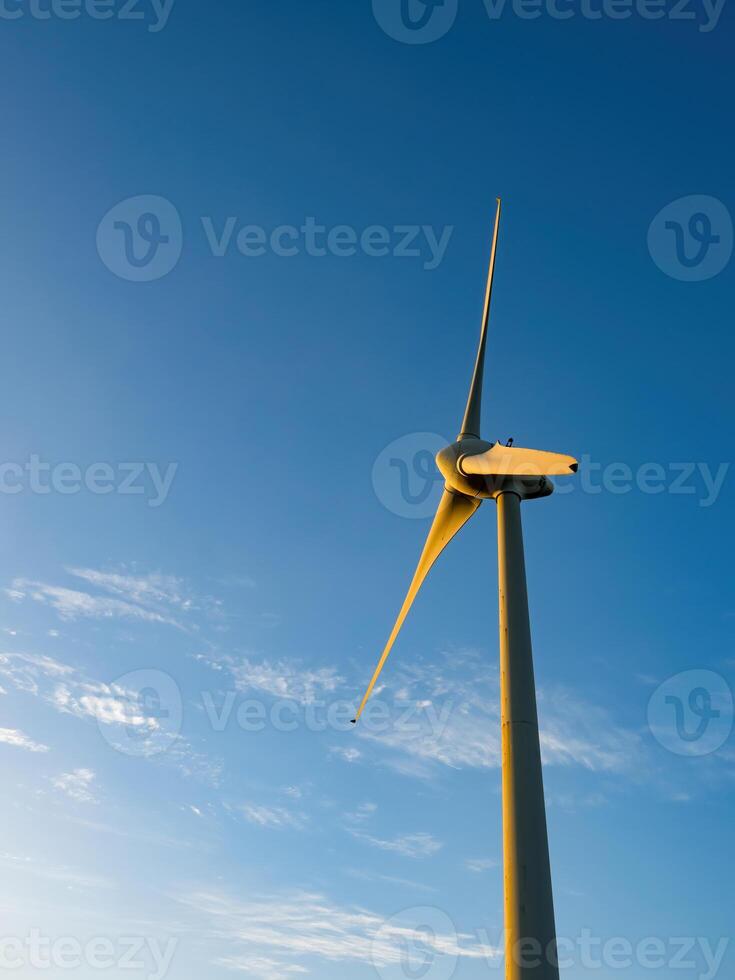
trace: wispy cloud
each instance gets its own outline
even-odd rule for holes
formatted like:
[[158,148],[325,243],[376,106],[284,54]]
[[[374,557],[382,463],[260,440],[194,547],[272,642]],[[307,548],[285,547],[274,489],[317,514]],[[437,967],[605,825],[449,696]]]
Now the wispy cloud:
[[230,896],[208,891],[179,896],[178,900],[204,918],[210,931],[232,948],[216,955],[213,962],[265,980],[271,980],[309,971],[320,963],[372,964],[379,969],[399,965],[404,961],[406,945],[415,942],[418,934],[423,944],[437,954],[460,958],[487,960],[498,959],[501,950],[481,944],[475,935],[450,930],[415,931],[422,923],[412,923],[401,917],[388,919],[362,908],[337,905],[320,894],[301,892],[270,896],[239,902]]
[[249,822],[262,827],[300,829],[304,826],[305,820],[304,816],[282,807],[274,806],[266,806],[250,803],[243,803],[236,808]]
[[353,763],[358,761],[362,756],[360,750],[352,747],[332,746],[329,751],[331,755],[335,756],[348,763]]
[[370,802],[363,802],[357,806],[354,811],[348,811],[345,815],[345,819],[351,823],[362,823],[373,817],[378,808],[376,803]]
[[[419,776],[431,776],[440,765],[455,768],[499,768],[501,763],[499,694],[497,683],[485,662],[470,651],[445,655],[444,662],[434,663],[419,662],[396,672],[394,722],[388,729],[374,732],[367,725],[357,730],[358,737],[378,744],[392,752],[386,762],[403,772]],[[567,689],[558,686],[538,692],[541,749],[544,764],[551,766],[578,766],[601,773],[622,773],[636,769],[642,760],[642,743],[639,735],[616,724],[606,709],[588,703]]]
[[383,839],[372,836],[360,831],[352,830],[351,833],[353,837],[379,849],[396,853],[409,858],[424,858],[434,856],[444,845],[430,834],[421,832],[399,836],[392,839]]
[[0,852],[0,866],[7,870],[17,871],[35,876],[50,881],[59,882],[69,886],[83,888],[108,888],[113,886],[114,882],[110,879],[100,875],[87,873],[68,866],[55,864],[43,859],[6,852]]
[[85,803],[98,803],[92,789],[96,776],[92,770],[85,768],[79,768],[51,778],[52,785],[58,790],[76,802]]
[[240,659],[228,657],[215,662],[220,669],[224,668],[229,671],[239,691],[259,691],[275,698],[292,700],[304,705],[311,705],[324,695],[335,692],[343,681],[334,667],[312,668],[306,667],[297,661],[283,659],[275,661],[251,659],[247,657]]
[[483,873],[498,867],[498,862],[493,859],[487,858],[471,858],[465,860],[464,865],[467,870],[476,873]]
[[123,597],[128,601],[144,605],[156,603],[177,607],[185,611],[194,607],[195,603],[192,597],[188,595],[183,580],[175,576],[158,573],[151,573],[144,575],[135,575],[84,568],[70,568],[66,570],[72,575],[98,588]]
[[156,718],[142,713],[138,704],[138,692],[128,692],[117,684],[98,683],[78,684],[75,694],[65,682],[57,685],[48,699],[59,711],[73,714],[81,718],[87,717],[105,725],[130,726],[154,733],[160,726]]
[[264,980],[283,980],[285,976],[309,973],[308,969],[297,964],[290,964],[265,956],[258,956],[245,955],[241,956],[225,956],[215,959],[214,964],[235,971]]
[[181,629],[188,629],[181,617],[199,611],[215,617],[222,615],[222,601],[210,596],[195,596],[183,580],[175,576],[160,573],[134,574],[127,571],[69,567],[66,573],[96,591],[89,591],[21,578],[15,579],[6,593],[13,601],[20,602],[27,598],[51,606],[63,620],[71,621],[83,618],[102,619],[122,619],[171,625]]
[[437,892],[436,888],[413,880],[366,870],[350,868],[345,872],[352,877],[361,880],[371,882],[383,883],[416,890],[424,892]]
[[74,668],[47,656],[24,653],[12,653],[8,652],[0,654],[0,674],[9,680],[17,689],[28,693],[37,694],[39,690],[39,677],[60,678],[74,673]]
[[63,620],[69,621],[81,618],[106,619],[120,618],[148,622],[167,624],[182,628],[180,623],[169,616],[143,606],[119,599],[105,596],[96,596],[86,592],[40,582],[19,579],[14,581],[13,585],[18,594],[44,604],[50,605]]
[[35,741],[23,732],[17,729],[5,728],[0,728],[0,743],[27,750],[34,753],[45,752],[49,751],[49,746]]
[[0,676],[6,677],[18,690],[33,694],[52,706],[57,711],[83,720],[96,722],[122,751],[131,751],[138,756],[176,767],[182,775],[195,778],[216,786],[220,781],[223,765],[220,759],[195,751],[191,744],[170,724],[172,716],[162,722],[145,708],[142,690],[130,690],[121,683],[107,683],[89,678],[84,672],[48,657],[33,656],[22,653],[5,653],[0,655]]

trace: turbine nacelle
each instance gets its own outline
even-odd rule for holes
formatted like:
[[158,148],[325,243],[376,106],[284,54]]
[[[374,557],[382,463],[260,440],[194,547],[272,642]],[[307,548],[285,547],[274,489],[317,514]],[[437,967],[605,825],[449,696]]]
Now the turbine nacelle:
[[436,457],[436,464],[445,479],[447,488],[453,492],[480,499],[495,499],[500,493],[512,490],[524,499],[533,499],[550,495],[555,488],[549,476],[571,474],[577,471],[577,462],[572,456],[510,446],[502,446],[499,442],[491,443],[473,436],[459,439],[439,452]]

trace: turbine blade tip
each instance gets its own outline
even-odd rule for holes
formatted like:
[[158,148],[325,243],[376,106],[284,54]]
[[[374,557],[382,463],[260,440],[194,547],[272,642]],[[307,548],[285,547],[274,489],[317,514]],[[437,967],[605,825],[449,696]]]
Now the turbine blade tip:
[[573,473],[577,473],[579,464],[575,462],[576,463],[574,463],[570,465],[570,469]]
[[357,721],[356,717],[355,719],[352,719],[350,723],[354,725]]

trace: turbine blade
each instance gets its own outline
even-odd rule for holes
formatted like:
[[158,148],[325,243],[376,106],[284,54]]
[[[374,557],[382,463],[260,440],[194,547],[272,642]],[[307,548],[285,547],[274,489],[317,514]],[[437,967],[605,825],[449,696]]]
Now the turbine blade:
[[403,623],[416,596],[430,569],[444,548],[480,506],[481,500],[465,496],[445,489],[405,599],[374,673],[363,698],[353,723],[357,722],[369,698],[391,650]]
[[496,442],[490,450],[479,454],[461,457],[458,464],[460,471],[466,475],[497,476],[544,476],[567,475],[577,471],[578,464],[574,457],[562,454],[517,447],[503,446]]
[[501,210],[501,200],[497,197],[497,205],[484,303],[479,346],[468,398],[461,430],[458,439],[470,437],[480,438],[480,419],[486,342],[497,245]]

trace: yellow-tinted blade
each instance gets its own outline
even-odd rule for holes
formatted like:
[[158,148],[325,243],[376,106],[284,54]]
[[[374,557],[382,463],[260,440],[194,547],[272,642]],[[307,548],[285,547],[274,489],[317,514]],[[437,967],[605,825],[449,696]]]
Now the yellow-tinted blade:
[[354,722],[358,720],[381,672],[408,612],[428,572],[444,548],[480,506],[480,500],[455,493],[445,489],[407,594],[387,643],[358,710]]
[[480,438],[480,420],[486,343],[495,265],[501,210],[501,200],[497,197],[497,206],[494,226],[481,325],[480,340],[467,403],[460,433],[458,439],[473,437]]
[[577,471],[577,461],[573,456],[512,446],[503,446],[496,442],[491,449],[479,454],[461,457],[459,464],[460,471],[466,475],[499,476],[550,476],[567,475]]

